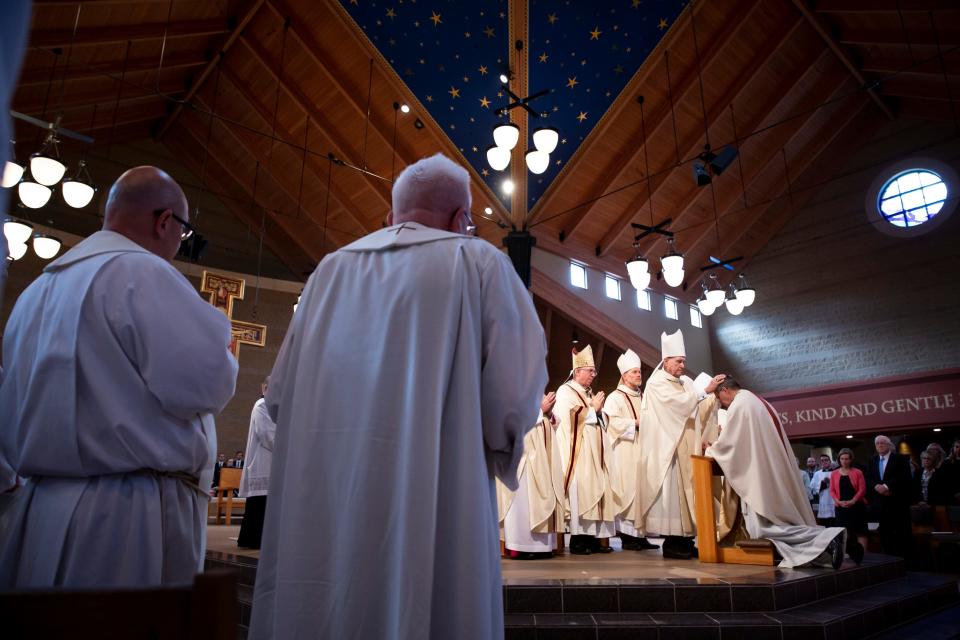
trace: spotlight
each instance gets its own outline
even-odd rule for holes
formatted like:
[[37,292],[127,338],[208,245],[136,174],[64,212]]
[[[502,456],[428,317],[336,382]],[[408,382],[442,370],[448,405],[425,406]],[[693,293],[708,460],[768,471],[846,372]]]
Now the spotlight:
[[414,124],[415,128],[419,130],[424,128],[424,124],[420,118],[416,118],[414,122]]
[[698,187],[702,187],[711,183],[713,181],[704,164],[695,162],[693,165],[693,171],[695,180]]
[[515,187],[513,181],[508,179],[503,182],[501,186],[503,192],[507,195],[509,195],[513,193]]
[[852,434],[848,434],[844,437],[847,439],[853,439],[853,435]]
[[505,74],[500,73],[502,74],[499,75],[499,79],[502,84],[508,84],[509,80],[508,76]]
[[400,106],[400,111],[405,114],[406,114],[410,112],[410,108],[408,105],[404,104]]
[[715,158],[708,162],[710,168],[714,175],[719,175],[723,173],[737,157],[739,152],[737,148],[729,144],[721,150],[719,154],[715,156]]
[[485,207],[483,211],[485,215],[489,216],[492,215],[493,212],[491,207]]

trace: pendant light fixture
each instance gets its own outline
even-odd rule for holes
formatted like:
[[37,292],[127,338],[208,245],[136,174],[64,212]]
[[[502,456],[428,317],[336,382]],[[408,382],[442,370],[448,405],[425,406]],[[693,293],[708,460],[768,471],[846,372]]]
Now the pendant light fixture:
[[43,207],[50,199],[52,192],[49,187],[38,183],[28,179],[24,179],[18,185],[18,195],[22,203],[30,208],[37,209]]
[[59,141],[54,132],[50,131],[40,151],[32,154],[30,161],[30,173],[37,183],[48,187],[57,184],[63,177],[66,171],[66,165],[61,161],[58,145]]
[[21,259],[25,254],[27,250],[27,245],[24,243],[9,243],[8,245],[9,255],[8,260],[15,261]]
[[684,276],[684,256],[676,251],[673,237],[668,239],[669,247],[669,252],[661,258],[661,262],[664,280],[670,286],[675,287],[682,284]]
[[0,185],[3,188],[10,188],[16,185],[22,177],[26,166],[16,161],[15,154],[15,141],[11,139],[11,150],[10,159],[6,161],[2,175],[2,181]]
[[60,240],[53,236],[39,233],[33,237],[33,248],[38,257],[45,260],[50,259],[57,255],[62,245]]
[[29,224],[12,218],[9,218],[4,221],[3,230],[5,236],[10,246],[21,244],[25,244],[30,238],[33,232],[33,226]]
[[516,124],[508,122],[496,125],[493,130],[493,136],[496,146],[500,147],[508,151],[512,150],[518,142],[520,130]]
[[651,278],[648,261],[637,253],[626,265],[631,284],[638,292],[646,289],[649,285]]
[[744,308],[751,306],[754,303],[756,294],[755,289],[749,286],[743,273],[739,274],[740,285],[736,290],[736,298],[740,301]]
[[726,296],[725,292],[720,286],[715,274],[710,274],[710,285],[705,292],[705,296],[709,303],[715,307],[718,307],[723,304]]
[[497,171],[502,171],[508,166],[511,158],[510,150],[496,145],[491,145],[486,152],[488,163],[490,164],[491,168]]
[[552,127],[546,127],[535,129],[532,135],[535,148],[539,151],[549,154],[555,150],[559,141],[559,135],[558,130]]
[[728,312],[732,315],[736,316],[742,313],[744,306],[742,302],[737,299],[736,292],[736,288],[731,284],[726,298],[725,305]]
[[61,186],[62,194],[64,199],[69,206],[79,209],[88,205],[92,199],[96,190],[92,183],[89,173],[86,168],[86,160],[81,160],[76,171],[73,176],[64,181]]
[[531,150],[526,152],[525,157],[525,161],[528,168],[533,174],[539,175],[544,173],[549,166],[549,155],[547,152],[539,150]]

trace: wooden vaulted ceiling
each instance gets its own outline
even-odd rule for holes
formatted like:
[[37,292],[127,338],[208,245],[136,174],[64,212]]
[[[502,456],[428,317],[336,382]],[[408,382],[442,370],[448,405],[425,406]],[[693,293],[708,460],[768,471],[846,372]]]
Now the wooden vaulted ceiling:
[[[831,173],[849,150],[886,120],[914,118],[952,120],[960,109],[960,4],[937,0],[700,0],[687,8],[530,212],[531,227],[540,247],[625,277],[624,261],[634,254],[632,222],[647,224],[671,218],[677,246],[687,257],[686,297],[693,301],[707,256],[745,256],[738,273]],[[13,107],[19,111],[49,120],[62,112],[63,126],[97,137],[97,147],[122,145],[147,138],[158,140],[236,217],[233,223],[248,227],[296,278],[303,278],[326,253],[380,227],[389,208],[390,179],[415,159],[440,151],[459,159],[459,151],[335,0],[222,0],[215,2],[152,0],[36,0],[29,48]],[[490,205],[491,217],[476,215],[480,235],[499,246],[504,222],[517,223],[472,168],[475,213]],[[714,149],[736,143],[739,158],[708,187],[696,187],[691,165],[708,139]],[[639,243],[642,254],[655,258],[668,250],[662,238],[649,236]],[[25,155],[38,130],[17,124],[18,152]],[[214,225],[201,231],[214,243],[222,230]],[[393,102],[410,103],[413,113],[398,114]]]

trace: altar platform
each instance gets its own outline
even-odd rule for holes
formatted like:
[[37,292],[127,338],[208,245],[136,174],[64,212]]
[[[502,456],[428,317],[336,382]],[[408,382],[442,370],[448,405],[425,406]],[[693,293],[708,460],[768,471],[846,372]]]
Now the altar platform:
[[[860,568],[847,561],[839,571],[824,569],[780,569],[776,567],[702,563],[696,560],[665,560],[659,551],[621,551],[618,539],[611,540],[614,553],[588,556],[561,555],[547,560],[502,560],[506,638],[530,640],[596,640],[636,638],[692,640],[702,638],[801,639],[866,638],[906,624],[902,638],[911,637],[909,629],[921,629],[926,640],[960,636],[960,598],[956,576],[908,573],[901,559],[869,553]],[[229,568],[240,575],[240,638],[245,637],[259,552],[236,548],[237,526],[208,526],[207,568]]]

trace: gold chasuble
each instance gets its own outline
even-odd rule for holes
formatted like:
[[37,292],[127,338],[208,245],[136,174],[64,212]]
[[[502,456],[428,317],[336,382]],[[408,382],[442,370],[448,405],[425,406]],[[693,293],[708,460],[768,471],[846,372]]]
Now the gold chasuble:
[[581,385],[572,380],[561,385],[557,392],[557,401],[554,411],[560,421],[557,435],[563,472],[563,486],[565,499],[565,510],[569,515],[571,483],[576,483],[579,513],[570,515],[579,519],[595,521],[613,521],[616,511],[607,465],[611,452],[602,427],[595,421],[587,420],[593,412],[589,402],[593,394]]

